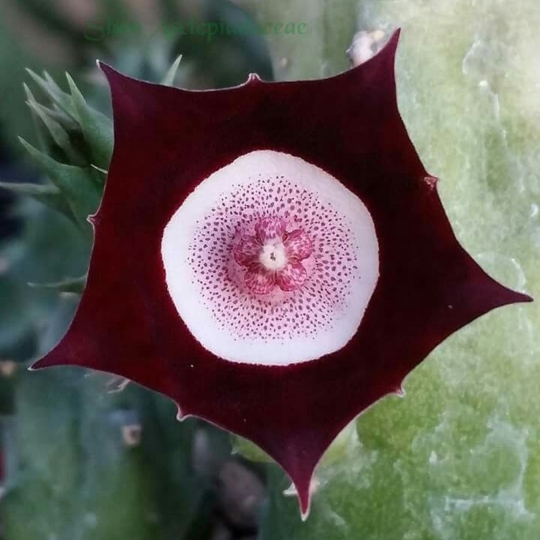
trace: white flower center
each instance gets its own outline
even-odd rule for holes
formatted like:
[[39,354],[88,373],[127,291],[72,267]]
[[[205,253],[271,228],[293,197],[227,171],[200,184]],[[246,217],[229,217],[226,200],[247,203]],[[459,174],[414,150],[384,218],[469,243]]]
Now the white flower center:
[[271,150],[262,150],[243,155],[202,181],[176,211],[165,228],[161,248],[168,291],[180,317],[203,347],[225,361],[267,365],[287,365],[316,359],[341,349],[356,333],[377,283],[379,268],[378,243],[372,218],[363,202],[332,175],[300,158]]
[[277,271],[283,269],[286,265],[288,261],[284,244],[280,241],[273,241],[264,244],[262,247],[262,252],[260,253],[259,260],[262,266],[269,271]]

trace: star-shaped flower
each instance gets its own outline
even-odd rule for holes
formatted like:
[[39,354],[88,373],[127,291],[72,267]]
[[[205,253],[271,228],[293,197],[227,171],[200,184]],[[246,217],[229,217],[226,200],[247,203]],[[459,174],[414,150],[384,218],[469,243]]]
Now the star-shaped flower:
[[528,296],[507,289],[489,277],[458,244],[440,201],[435,178],[426,172],[406,132],[397,107],[394,74],[397,33],[379,54],[356,68],[325,80],[267,84],[254,76],[239,87],[215,91],[188,91],[132,80],[103,65],[111,87],[115,127],[115,146],[102,204],[93,219],[95,239],[86,289],[73,322],[63,341],[34,366],[78,365],[115,373],[167,395],[179,405],[179,417],[195,415],[254,441],[282,465],[296,486],[304,513],[308,511],[310,479],[322,454],[345,425],[382,396],[400,391],[403,378],[451,333],[498,306],[531,300]]

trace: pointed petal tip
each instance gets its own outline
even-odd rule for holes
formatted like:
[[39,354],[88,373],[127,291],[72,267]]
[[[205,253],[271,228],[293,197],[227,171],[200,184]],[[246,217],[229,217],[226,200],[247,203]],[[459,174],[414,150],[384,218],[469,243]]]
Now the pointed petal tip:
[[115,69],[111,66],[99,60],[96,61],[98,67],[109,81],[113,78],[116,77],[121,78],[125,78],[126,76],[122,74]]
[[284,493],[284,495],[296,495],[298,498],[299,507],[302,521],[305,521],[308,517],[310,512],[312,495],[315,490],[313,479],[313,475],[310,475],[308,479],[294,480],[291,485]]
[[511,289],[499,284],[503,291],[502,297],[500,302],[500,306],[522,303],[529,303],[534,302],[534,298],[527,293],[518,291]]
[[57,346],[48,353],[41,358],[37,360],[30,366],[29,371],[36,371],[47,368],[52,367],[64,365],[70,365],[70,362],[61,361],[62,355],[57,354],[58,348]]
[[[395,60],[401,32],[401,28],[397,28],[386,41],[385,39],[387,32],[382,30],[377,30],[371,33],[364,31],[356,33],[352,44],[347,51],[352,67],[344,73],[363,73],[366,67],[371,66],[371,69],[381,69],[383,74],[390,75],[390,80],[394,81],[395,87]],[[369,43],[360,43],[357,47],[355,39],[358,34],[362,34],[358,39],[359,43],[367,39]],[[384,42],[384,44],[379,50],[379,42]],[[357,53],[354,52],[358,49]]]
[[311,507],[311,494],[312,496],[311,487],[311,481],[306,487],[298,486],[297,488],[300,510],[301,521],[305,522],[309,516],[310,511]]
[[528,304],[528,303],[533,302],[534,302],[534,298],[529,294],[520,292],[516,292],[516,293],[520,298],[520,302]]
[[519,298],[519,299],[515,301],[518,303],[530,303],[535,301],[534,298],[526,293],[515,292],[515,293]]
[[390,37],[387,42],[381,50],[375,57],[384,55],[388,54],[392,59],[395,59],[396,54],[400,39],[401,32],[401,28],[399,28],[394,31]]
[[112,67],[98,59],[96,59],[96,64],[99,69],[106,73],[109,71],[114,71]]
[[47,367],[49,366],[42,361],[44,361],[46,357],[45,357],[33,363],[32,365],[28,367],[28,371],[38,371]]
[[312,485],[310,480],[310,485],[304,490],[298,488],[294,481],[288,488],[283,491],[283,496],[288,497],[294,496],[299,498],[298,499],[300,509],[300,513],[302,521],[306,521],[308,517],[310,512],[311,503]]

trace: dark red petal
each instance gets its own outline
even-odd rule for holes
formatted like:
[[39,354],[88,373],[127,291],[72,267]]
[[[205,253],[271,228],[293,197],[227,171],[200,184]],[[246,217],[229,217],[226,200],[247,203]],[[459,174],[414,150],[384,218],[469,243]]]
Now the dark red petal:
[[[397,32],[379,54],[354,69],[325,80],[269,84],[253,78],[240,87],[216,91],[194,92],[150,84],[126,77],[103,65],[111,87],[115,125],[115,147],[102,204],[94,220],[95,238],[87,286],[67,336],[35,366],[80,365],[117,374],[163,393],[179,403],[183,415],[197,415],[256,442],[285,468],[297,487],[304,512],[308,510],[310,477],[323,452],[347,422],[385,395],[399,390],[404,377],[450,334],[489,311],[503,305],[532,300],[527,296],[507,289],[488,276],[457,242],[439,199],[435,180],[426,172],[408,136],[397,109],[393,66],[398,37]],[[379,246],[380,277],[358,331],[344,348],[320,359],[282,367],[239,364],[214,357],[195,339],[179,317],[166,287],[160,247],[163,230],[176,210],[203,179],[247,152],[268,149],[292,154],[327,171],[360,197],[374,220]]]

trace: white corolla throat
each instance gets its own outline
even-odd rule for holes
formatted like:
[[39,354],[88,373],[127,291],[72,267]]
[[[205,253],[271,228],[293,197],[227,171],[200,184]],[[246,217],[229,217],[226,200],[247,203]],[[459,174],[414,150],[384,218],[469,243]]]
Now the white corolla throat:
[[223,360],[261,365],[287,365],[316,359],[341,349],[356,333],[377,283],[379,272],[378,244],[373,219],[363,202],[335,178],[316,166],[298,157],[270,150],[260,150],[244,155],[205,178],[176,211],[165,228],[161,248],[168,291],[180,317],[200,344]]

